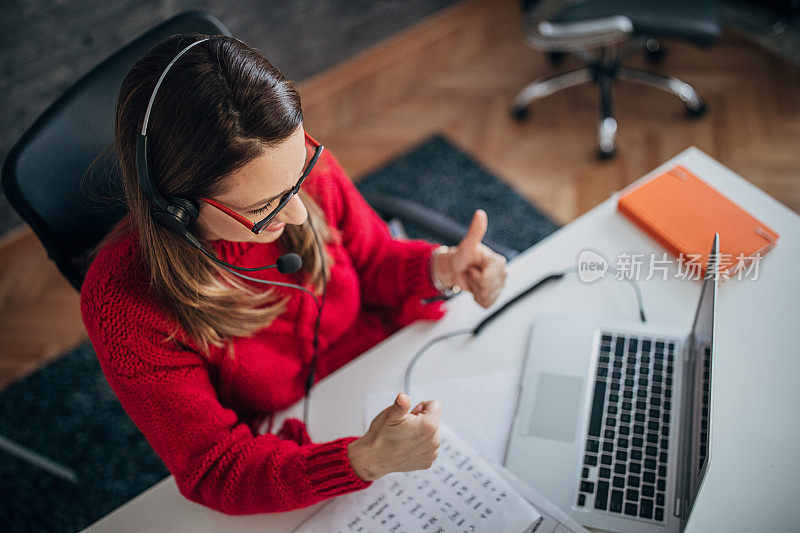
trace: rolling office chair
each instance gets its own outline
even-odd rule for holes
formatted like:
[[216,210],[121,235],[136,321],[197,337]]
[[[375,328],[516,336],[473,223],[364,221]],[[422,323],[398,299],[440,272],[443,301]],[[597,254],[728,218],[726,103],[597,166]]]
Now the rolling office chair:
[[702,47],[710,46],[720,37],[721,24],[715,0],[522,0],[528,46],[548,52],[555,63],[564,53],[574,54],[587,64],[582,68],[530,83],[517,94],[511,109],[513,116],[521,122],[528,117],[530,104],[557,91],[588,82],[597,84],[600,97],[600,109],[597,128],[599,158],[609,158],[615,154],[617,123],[613,115],[613,83],[618,80],[633,82],[662,90],[678,96],[685,104],[688,117],[701,117],[706,112],[706,105],[698,93],[688,84],[676,78],[626,67],[620,63],[632,53],[645,48],[651,63],[658,63],[664,54],[657,39],[665,37],[682,39]]

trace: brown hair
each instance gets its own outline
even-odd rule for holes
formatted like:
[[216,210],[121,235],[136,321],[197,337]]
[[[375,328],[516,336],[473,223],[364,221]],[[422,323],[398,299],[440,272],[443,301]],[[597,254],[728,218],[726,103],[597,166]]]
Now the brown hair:
[[[227,36],[215,36],[193,47],[174,64],[161,84],[149,118],[150,168],[154,183],[163,197],[178,196],[193,199],[220,195],[227,189],[229,176],[265,150],[283,142],[302,124],[301,98],[293,84],[265,58],[243,42]],[[117,102],[115,139],[128,213],[92,252],[92,257],[105,245],[135,229],[154,293],[162,305],[171,312],[207,358],[212,346],[223,347],[231,337],[248,336],[270,324],[286,307],[286,298],[278,299],[272,289],[254,289],[220,267],[181,238],[153,221],[150,204],[139,187],[136,169],[136,144],[152,89],[169,62],[185,47],[206,35],[178,33],[155,45],[129,70],[121,87]],[[298,253],[303,261],[303,270],[317,295],[322,291],[322,268],[332,263],[327,254],[323,264],[314,236],[314,228],[323,242],[331,241],[331,232],[319,207],[302,189],[299,194],[314,224],[287,225],[279,240],[285,247]],[[177,327],[165,341],[175,338],[181,333]],[[197,236],[213,255],[214,250],[199,235]]]

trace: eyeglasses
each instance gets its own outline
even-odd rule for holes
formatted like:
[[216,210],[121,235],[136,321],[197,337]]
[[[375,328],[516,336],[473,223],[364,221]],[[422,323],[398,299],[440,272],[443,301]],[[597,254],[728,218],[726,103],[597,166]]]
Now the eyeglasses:
[[[272,220],[288,203],[294,195],[298,193],[302,184],[313,168],[325,148],[315,140],[305,131],[306,149],[306,163],[302,174],[296,185],[284,194],[280,199],[277,206],[263,219],[258,222],[254,222],[230,208],[221,204],[217,201],[209,198],[199,198],[204,202],[216,208],[235,219],[256,234],[258,234],[266,228]],[[308,147],[313,148],[313,152],[309,151]]]

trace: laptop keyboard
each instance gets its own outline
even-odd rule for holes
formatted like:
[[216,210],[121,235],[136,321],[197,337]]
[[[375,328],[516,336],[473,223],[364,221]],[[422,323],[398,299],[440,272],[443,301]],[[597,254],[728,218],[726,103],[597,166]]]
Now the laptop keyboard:
[[666,483],[671,416],[674,361],[676,344],[673,340],[624,335],[604,332],[601,337],[593,401],[586,442],[583,466],[577,501],[579,507],[663,522],[665,517]]

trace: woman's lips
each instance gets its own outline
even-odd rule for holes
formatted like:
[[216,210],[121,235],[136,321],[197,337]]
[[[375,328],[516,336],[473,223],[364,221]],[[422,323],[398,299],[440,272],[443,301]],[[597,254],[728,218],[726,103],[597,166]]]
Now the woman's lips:
[[274,232],[279,230],[283,228],[285,226],[285,222],[281,222],[279,223],[273,224],[266,227],[265,230],[266,231]]

